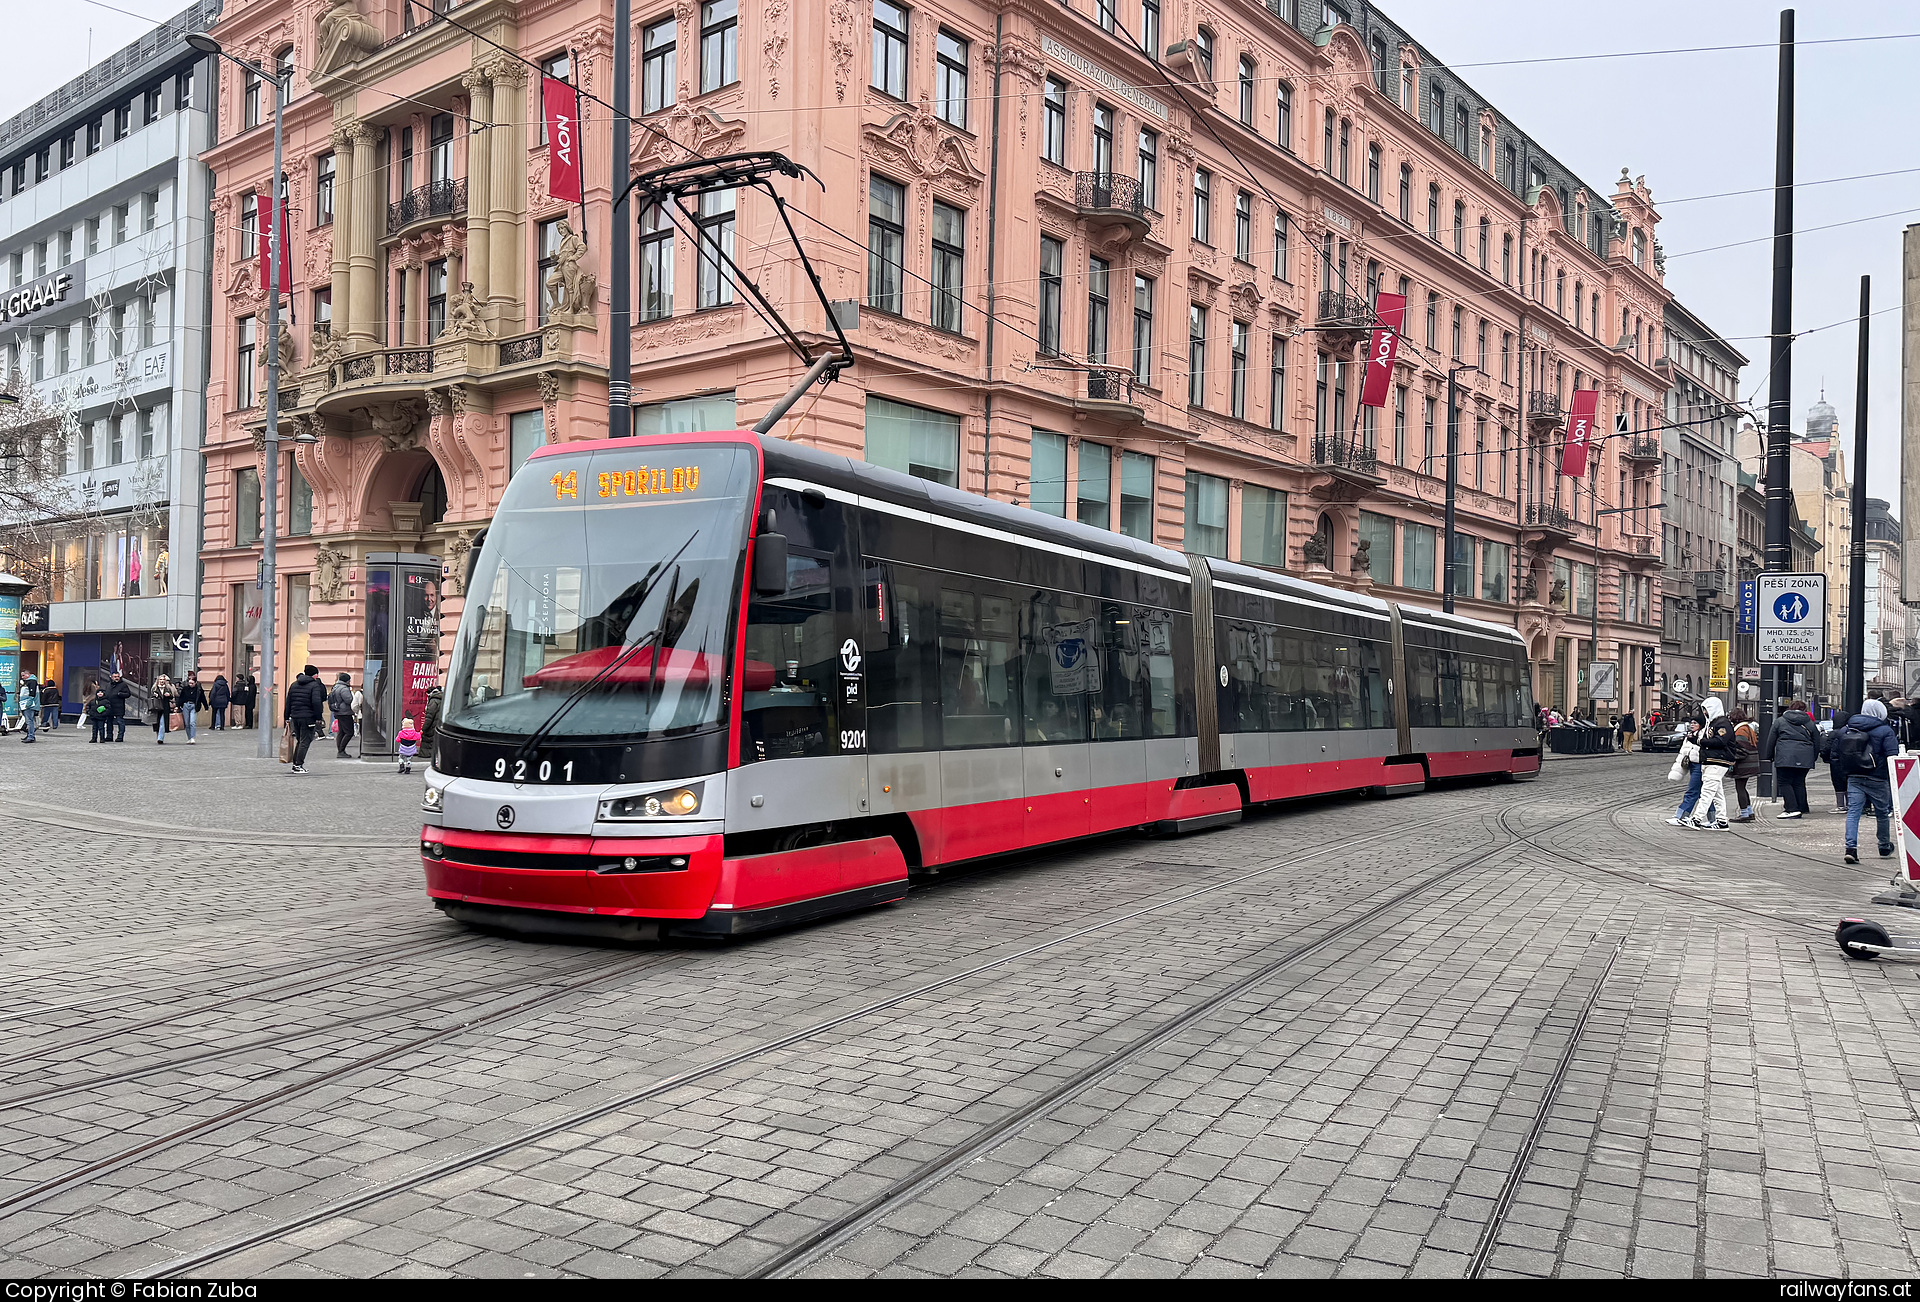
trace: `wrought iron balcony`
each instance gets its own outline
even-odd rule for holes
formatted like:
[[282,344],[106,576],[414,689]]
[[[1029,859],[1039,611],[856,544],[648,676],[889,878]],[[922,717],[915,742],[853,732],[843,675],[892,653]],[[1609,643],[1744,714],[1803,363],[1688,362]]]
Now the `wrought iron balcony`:
[[1623,449],[1623,453],[1630,461],[1659,463],[1663,457],[1661,441],[1658,436],[1636,435],[1628,439]]
[[1103,172],[1080,172],[1075,174],[1075,206],[1083,216],[1102,218],[1131,226],[1142,232],[1149,226],[1149,220],[1143,193],[1139,181],[1134,177]]
[[1314,437],[1311,449],[1312,463],[1317,467],[1346,470],[1372,477],[1378,471],[1377,451],[1373,446],[1335,434],[1317,433]]
[[1550,421],[1557,424],[1563,417],[1563,409],[1557,393],[1535,391],[1528,396],[1528,419],[1535,421]]
[[1134,374],[1123,368],[1092,368],[1087,373],[1087,396],[1089,400],[1128,403],[1133,403]]
[[1375,315],[1368,301],[1363,297],[1348,295],[1333,291],[1321,291],[1318,297],[1317,324],[1324,327],[1349,328],[1368,331],[1375,323]]
[[465,214],[468,204],[468,180],[462,178],[436,181],[403,195],[399,201],[389,205],[387,219],[387,234],[392,235],[417,222]]
[[1574,531],[1576,521],[1566,509],[1546,503],[1532,503],[1527,506],[1526,524],[1533,527],[1570,534]]

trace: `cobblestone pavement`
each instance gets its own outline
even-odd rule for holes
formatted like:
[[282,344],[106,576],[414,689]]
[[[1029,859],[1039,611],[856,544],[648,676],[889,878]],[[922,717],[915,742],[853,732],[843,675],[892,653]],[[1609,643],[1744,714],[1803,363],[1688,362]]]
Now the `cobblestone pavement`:
[[1620,756],[1551,764],[1533,784],[1456,786],[1407,800],[1311,802],[1181,841],[1112,838],[943,877],[893,907],[734,944],[622,948],[513,941],[464,932],[427,906],[413,843],[419,778],[324,756],[305,779],[251,756],[251,733],[99,748],[65,731],[31,748],[0,741],[0,836],[13,846],[0,957],[0,1273],[54,1275],[964,1275],[1133,1276],[1913,1274],[1920,1209],[1915,970],[1845,961],[1830,940],[1835,918],[1862,909],[1884,871],[1840,865],[1834,816],[1702,833],[1669,828],[1668,757]]

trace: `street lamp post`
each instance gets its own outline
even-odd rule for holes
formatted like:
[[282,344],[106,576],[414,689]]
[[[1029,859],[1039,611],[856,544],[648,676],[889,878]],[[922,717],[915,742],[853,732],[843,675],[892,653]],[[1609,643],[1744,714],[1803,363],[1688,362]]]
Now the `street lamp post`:
[[1444,520],[1444,557],[1443,610],[1447,613],[1454,613],[1455,547],[1458,423],[1458,375],[1480,369],[1477,365],[1457,363],[1447,371],[1447,433]]
[[274,757],[273,683],[277,630],[277,594],[276,561],[277,539],[279,353],[278,340],[282,249],[280,235],[284,199],[283,154],[283,108],[291,88],[292,70],[270,72],[224,51],[219,42],[203,32],[187,35],[186,44],[202,53],[222,57],[244,70],[273,84],[273,158],[269,209],[266,342],[267,354],[267,384],[264,441],[262,549],[258,580],[262,593],[262,638],[259,680],[256,688],[261,716],[257,753],[262,759]]

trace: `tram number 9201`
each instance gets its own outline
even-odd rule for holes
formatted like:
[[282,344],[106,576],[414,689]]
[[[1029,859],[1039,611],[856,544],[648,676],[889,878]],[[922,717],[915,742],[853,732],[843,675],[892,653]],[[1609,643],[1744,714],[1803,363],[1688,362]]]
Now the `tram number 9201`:
[[867,735],[865,729],[857,730],[842,730],[840,734],[841,747],[842,751],[864,751],[867,747]]
[[504,757],[495,759],[493,777],[499,780],[509,780],[517,783],[531,780],[544,783],[554,781],[557,772],[559,781],[572,782],[575,761],[565,761],[556,766],[551,760],[542,760],[535,766],[526,759],[510,761]]

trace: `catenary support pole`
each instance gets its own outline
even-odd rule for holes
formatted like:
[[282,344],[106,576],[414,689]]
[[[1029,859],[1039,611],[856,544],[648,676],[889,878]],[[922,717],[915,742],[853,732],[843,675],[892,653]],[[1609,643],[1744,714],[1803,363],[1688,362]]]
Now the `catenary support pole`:
[[1454,367],[1447,374],[1446,449],[1444,524],[1444,561],[1443,610],[1448,613],[1454,613],[1455,545],[1457,479],[1456,458],[1458,430],[1458,391],[1457,378],[1460,368]]
[[[1783,572],[1792,569],[1789,526],[1791,358],[1792,326],[1794,127],[1794,10],[1781,11],[1777,103],[1771,322],[1770,326],[1768,415],[1764,457],[1765,501],[1764,569]],[[1768,665],[1761,707],[1762,749],[1763,753],[1787,678],[1778,665]],[[1774,794],[1771,764],[1762,766],[1761,785],[1763,796]]]
[[631,169],[630,153],[631,21],[630,0],[614,0],[614,66],[610,227],[608,242],[610,306],[608,364],[608,437],[623,438],[632,434],[631,343],[631,211],[627,200]]
[[266,326],[267,376],[264,435],[264,472],[262,486],[262,555],[259,578],[262,591],[262,631],[261,664],[256,691],[260,725],[256,752],[262,759],[275,757],[275,729],[281,713],[276,707],[274,675],[277,634],[277,592],[278,416],[280,370],[279,327],[283,208],[286,201],[283,171],[283,107],[291,88],[292,71],[274,67],[273,164],[269,187],[267,322]]
[[1849,563],[1848,598],[1845,638],[1843,704],[1851,711],[1864,700],[1866,689],[1865,638],[1865,603],[1867,544],[1865,535],[1868,440],[1870,295],[1870,276],[1862,275],[1860,285],[1854,451],[1850,503],[1852,524]]

